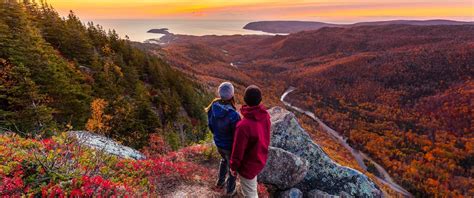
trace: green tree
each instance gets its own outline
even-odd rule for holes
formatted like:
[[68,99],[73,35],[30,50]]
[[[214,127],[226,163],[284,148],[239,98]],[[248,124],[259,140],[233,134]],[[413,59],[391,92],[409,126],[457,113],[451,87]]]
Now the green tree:
[[28,134],[28,132],[45,132],[47,129],[55,124],[52,118],[52,109],[46,105],[47,99],[45,95],[39,93],[36,84],[31,79],[29,69],[21,65],[17,66],[13,66],[3,59],[0,59],[0,116],[0,126],[3,126],[10,130],[22,133],[24,135]]
[[[31,1],[6,0],[0,2],[0,58],[11,65],[4,73],[13,90],[24,90],[25,96],[9,90],[2,84],[2,106],[0,127],[10,127],[18,124],[12,122],[15,116],[22,114],[23,130],[28,131],[41,128],[61,128],[70,123],[76,130],[85,128],[87,120],[93,118],[94,113],[89,107],[93,98],[102,98],[108,105],[102,109],[104,115],[110,115],[110,130],[106,133],[114,138],[134,147],[140,147],[147,143],[149,133],[153,133],[168,126],[186,126],[186,130],[180,131],[180,138],[185,138],[180,142],[187,142],[205,137],[205,116],[202,110],[205,105],[208,94],[196,83],[192,82],[182,73],[173,69],[161,59],[141,49],[134,47],[135,43],[120,38],[114,30],[106,31],[100,26],[90,22],[86,25],[71,11],[67,17],[63,18],[49,5],[43,2],[39,5]],[[32,109],[41,115],[20,112]],[[170,127],[166,133],[175,133]],[[183,137],[183,131],[190,133]],[[32,99],[34,103],[25,99],[28,98]]]
[[81,125],[84,123],[87,117],[89,98],[88,93],[90,89],[88,85],[80,83],[84,80],[83,75],[75,68],[61,57],[42,37],[38,28],[34,27],[29,18],[24,5],[13,1],[1,2],[0,13],[0,24],[7,27],[0,38],[1,47],[0,52],[0,57],[10,62],[14,65],[22,65],[27,68],[31,74],[31,78],[38,87],[40,93],[48,96],[51,100],[48,106],[54,109],[54,117],[60,123],[65,124],[70,122]]

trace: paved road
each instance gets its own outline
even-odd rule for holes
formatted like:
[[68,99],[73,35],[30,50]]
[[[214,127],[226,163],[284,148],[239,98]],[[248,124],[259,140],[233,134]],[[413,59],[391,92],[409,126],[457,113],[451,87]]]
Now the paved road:
[[347,143],[347,139],[334,130],[328,126],[317,117],[311,112],[292,105],[292,104],[284,100],[288,95],[290,93],[297,89],[293,87],[289,87],[283,94],[280,99],[286,106],[292,109],[309,117],[318,123],[322,130],[329,134],[349,151],[350,151],[354,158],[356,160],[360,167],[367,171],[367,167],[364,162],[364,160],[370,161],[374,165],[378,172],[380,176],[376,176],[378,180],[391,188],[395,191],[407,197],[413,197],[413,195],[396,183],[393,180],[386,170],[380,165],[374,161],[368,156],[364,153],[358,150],[354,149]]

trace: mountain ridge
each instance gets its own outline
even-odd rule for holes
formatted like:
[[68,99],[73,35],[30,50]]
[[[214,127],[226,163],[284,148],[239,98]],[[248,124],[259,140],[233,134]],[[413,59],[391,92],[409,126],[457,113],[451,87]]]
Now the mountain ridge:
[[245,25],[243,29],[259,31],[270,33],[284,33],[282,34],[294,33],[302,31],[306,31],[317,30],[321,28],[328,27],[342,27],[347,28],[360,26],[379,25],[416,25],[420,26],[441,25],[470,25],[474,24],[474,22],[470,21],[459,21],[439,19],[434,19],[430,20],[398,20],[380,21],[364,22],[360,22],[349,24],[343,24],[329,23],[314,21],[261,21],[251,22]]

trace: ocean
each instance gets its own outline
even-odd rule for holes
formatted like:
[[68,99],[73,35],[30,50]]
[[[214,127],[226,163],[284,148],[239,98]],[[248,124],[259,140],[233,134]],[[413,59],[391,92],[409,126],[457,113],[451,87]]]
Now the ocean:
[[126,34],[132,41],[142,42],[148,39],[159,38],[163,35],[161,34],[146,33],[149,29],[168,28],[170,33],[192,35],[200,36],[205,35],[233,35],[237,34],[244,35],[253,34],[268,35],[268,33],[243,29],[244,26],[251,21],[232,20],[147,20],[125,19],[101,19],[99,20],[85,20],[84,22],[92,21],[96,24],[103,26],[105,30],[111,29],[115,29],[118,34],[124,39]]

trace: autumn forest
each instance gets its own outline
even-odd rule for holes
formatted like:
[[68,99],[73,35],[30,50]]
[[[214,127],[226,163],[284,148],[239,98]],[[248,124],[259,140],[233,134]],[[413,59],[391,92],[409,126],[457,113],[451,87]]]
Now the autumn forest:
[[[446,26],[380,25],[382,26],[364,26],[349,28],[324,28],[314,31],[306,31],[283,36],[207,36],[203,37],[179,36],[180,39],[164,48],[167,54],[167,59],[180,68],[208,82],[212,82],[212,78],[223,79],[231,79],[243,87],[252,83],[258,83],[266,88],[268,103],[279,105],[278,97],[290,86],[297,88],[287,97],[290,102],[313,112],[331,127],[346,137],[352,146],[369,154],[380,164],[385,167],[396,181],[418,197],[455,197],[473,193],[474,185],[474,138],[472,122],[474,118],[474,25]],[[314,125],[314,122],[309,122],[308,126]],[[321,137],[315,136],[316,141]],[[232,62],[235,67],[229,66]]]
[[[330,127],[342,135],[352,147],[364,152],[386,169],[396,182],[416,197],[459,197],[474,196],[474,39],[474,25],[374,25],[351,27],[329,27],[283,35],[253,35],[207,36],[174,35],[173,41],[164,45],[135,42],[122,38],[113,30],[107,30],[94,22],[84,23],[72,11],[64,18],[48,3],[8,1],[0,2],[0,134],[9,132],[13,136],[0,136],[0,159],[6,159],[0,168],[0,197],[3,192],[34,195],[55,192],[66,176],[84,181],[72,185],[78,186],[96,181],[117,192],[121,183],[134,183],[133,190],[143,192],[164,188],[168,182],[179,180],[190,182],[199,178],[210,184],[206,167],[178,160],[187,159],[198,161],[212,157],[211,151],[202,146],[183,147],[211,139],[204,110],[219,82],[230,81],[236,85],[236,103],[243,104],[241,93],[246,86],[256,83],[264,92],[264,103],[268,107],[285,105],[278,99],[290,87],[297,88],[286,97],[289,102],[312,112]],[[26,163],[34,157],[24,154],[34,148],[63,157],[67,138],[60,132],[82,130],[92,131],[144,152],[152,160],[146,161],[125,161],[114,159],[99,165],[109,171],[102,177],[80,177],[83,173],[64,175],[43,171],[38,164]],[[323,135],[316,122],[296,113],[303,126],[324,149],[341,164],[351,166],[351,158],[342,152],[339,144]],[[87,150],[76,153],[83,160],[95,153]],[[156,184],[141,179],[147,175],[150,181],[159,181],[155,177],[165,178]],[[34,183],[40,177],[51,183]],[[30,177],[25,176],[25,170],[33,172]],[[27,187],[23,181],[35,184]],[[369,169],[367,174],[377,175]],[[194,172],[181,167],[199,170]],[[137,174],[128,174],[135,169]]]

